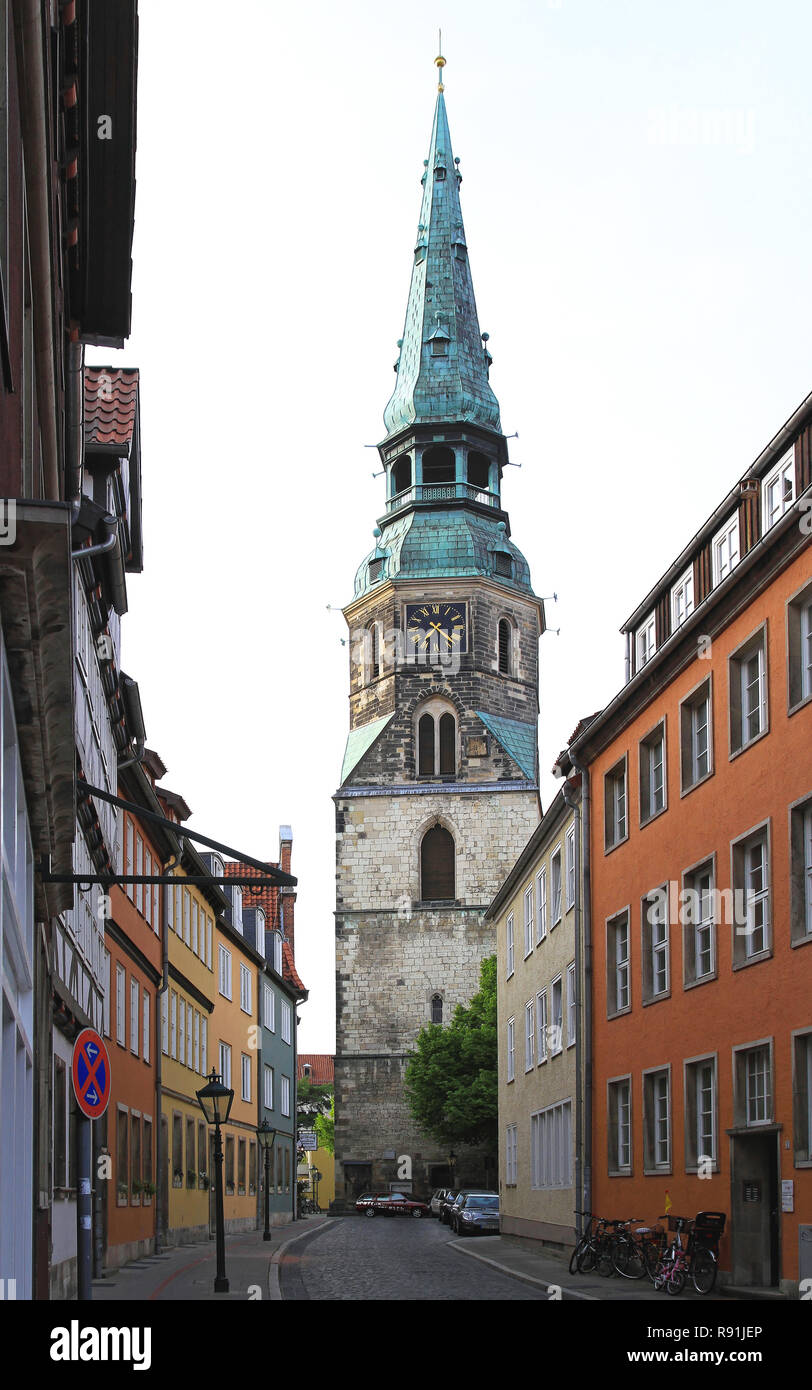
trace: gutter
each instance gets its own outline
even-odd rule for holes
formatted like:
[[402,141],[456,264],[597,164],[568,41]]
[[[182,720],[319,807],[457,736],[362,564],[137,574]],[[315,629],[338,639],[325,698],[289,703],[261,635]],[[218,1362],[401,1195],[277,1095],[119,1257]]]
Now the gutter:
[[51,252],[50,180],[51,161],[46,114],[52,107],[44,85],[43,50],[48,36],[44,33],[41,0],[14,0],[13,11],[23,136],[25,180],[32,280],[33,318],[37,388],[45,491],[46,497],[55,500],[60,498],[58,458],[57,405],[54,353],[55,334]]

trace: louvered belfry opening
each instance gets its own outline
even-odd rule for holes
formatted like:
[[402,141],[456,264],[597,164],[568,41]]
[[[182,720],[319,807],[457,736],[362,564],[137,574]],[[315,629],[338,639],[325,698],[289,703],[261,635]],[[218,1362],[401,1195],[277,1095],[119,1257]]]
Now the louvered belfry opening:
[[454,717],[449,713],[443,713],[440,718],[439,732],[440,754],[440,775],[452,775],[456,772],[455,757],[456,727]]
[[487,456],[475,451],[470,451],[467,457],[467,479],[469,484],[480,489],[488,490],[489,486],[490,464]]
[[506,618],[499,621],[498,630],[498,663],[500,673],[509,674],[510,668],[510,626]]
[[419,719],[418,730],[418,775],[433,775],[435,771],[435,741],[434,718],[429,714],[425,714]]
[[444,446],[435,446],[430,448],[423,454],[422,465],[422,475],[424,484],[436,484],[453,482],[455,478],[455,458],[453,450]]
[[436,825],[426,832],[421,845],[421,897],[423,901],[455,900],[455,846],[453,836],[442,826]]

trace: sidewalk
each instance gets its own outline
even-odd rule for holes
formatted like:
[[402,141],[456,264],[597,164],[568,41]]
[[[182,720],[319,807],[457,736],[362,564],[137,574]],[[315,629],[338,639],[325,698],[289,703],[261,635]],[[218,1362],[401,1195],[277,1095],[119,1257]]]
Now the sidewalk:
[[229,1293],[215,1294],[213,1288],[216,1269],[216,1254],[214,1240],[169,1248],[162,1254],[141,1257],[93,1282],[92,1297],[94,1302],[130,1301],[135,1302],[178,1300],[246,1301],[250,1299],[278,1299],[277,1265],[273,1257],[292,1239],[328,1223],[330,1218],[311,1216],[271,1229],[271,1241],[263,1241],[261,1230],[226,1236],[225,1265],[230,1287]]

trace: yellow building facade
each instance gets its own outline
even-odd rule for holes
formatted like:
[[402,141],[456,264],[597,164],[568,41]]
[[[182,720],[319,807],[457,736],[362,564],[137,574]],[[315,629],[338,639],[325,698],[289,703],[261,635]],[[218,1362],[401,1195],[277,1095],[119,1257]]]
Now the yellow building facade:
[[260,1063],[259,976],[265,961],[243,935],[242,908],[242,888],[238,885],[226,885],[227,919],[219,917],[215,924],[215,998],[213,1050],[213,1063],[224,1084],[235,1092],[228,1124],[222,1128],[223,1144],[224,1221],[226,1232],[255,1229],[258,1216],[258,1130]]

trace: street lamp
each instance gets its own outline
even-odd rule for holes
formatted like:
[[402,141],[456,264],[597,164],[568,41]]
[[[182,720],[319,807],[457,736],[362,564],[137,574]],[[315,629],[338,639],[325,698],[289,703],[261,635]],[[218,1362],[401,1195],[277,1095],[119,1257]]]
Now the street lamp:
[[259,1142],[263,1152],[264,1160],[264,1226],[263,1241],[271,1240],[270,1225],[270,1160],[274,1142],[277,1131],[270,1124],[267,1118],[263,1119],[257,1130]]
[[228,1121],[234,1096],[234,1091],[224,1086],[219,1075],[212,1069],[205,1087],[195,1093],[208,1124],[215,1126],[215,1143],[214,1152],[215,1174],[216,1250],[217,1265],[214,1292],[229,1292],[229,1284],[225,1271],[225,1249],[223,1183],[223,1153],[220,1127]]

